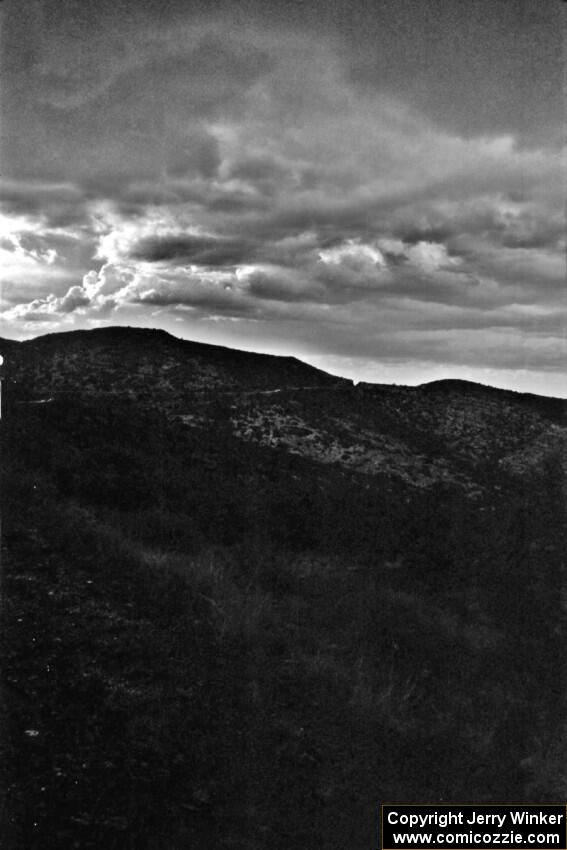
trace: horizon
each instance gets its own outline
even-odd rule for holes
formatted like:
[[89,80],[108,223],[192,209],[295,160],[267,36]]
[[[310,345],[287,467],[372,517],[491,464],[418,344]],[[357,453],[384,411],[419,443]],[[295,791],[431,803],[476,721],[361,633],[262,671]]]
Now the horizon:
[[[386,381],[373,381],[361,380],[323,368],[315,363],[293,355],[289,355],[219,344],[177,336],[170,331],[160,328],[146,326],[114,325],[111,324],[93,328],[79,328],[50,331],[36,336],[20,340],[0,336],[0,341],[19,343],[31,343],[44,337],[58,336],[76,333],[88,333],[108,330],[121,331],[139,330],[153,332],[163,333],[175,340],[221,348],[231,351],[277,357],[292,357],[305,365],[312,366],[333,377],[343,378],[352,382],[354,386],[365,384],[376,386],[417,388],[436,383],[447,383],[452,382],[470,384],[487,389],[491,389],[557,400],[567,400],[567,396],[555,396],[528,390],[520,390],[461,377],[447,375],[416,383],[402,383]],[[0,355],[0,363],[5,371],[6,361],[6,355]]]
[[160,328],[178,337],[243,350],[295,357],[326,372],[358,382],[413,385],[453,379],[556,398],[567,398],[566,186],[567,152],[564,135],[567,3],[556,0],[478,0],[457,6],[453,0],[384,0],[378,5],[366,0],[220,0],[213,9],[203,0],[141,1],[134,10],[125,0],[103,0],[95,6],[76,0],[5,0],[0,9],[2,40],[0,106],[2,129],[0,196],[0,336],[27,339],[54,332],[120,325]]

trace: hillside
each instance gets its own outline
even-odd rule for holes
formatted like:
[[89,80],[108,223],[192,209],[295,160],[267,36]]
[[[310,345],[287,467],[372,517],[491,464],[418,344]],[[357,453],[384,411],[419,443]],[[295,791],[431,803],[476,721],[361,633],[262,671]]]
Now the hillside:
[[352,385],[289,358],[275,358],[180,341],[162,332],[112,328],[0,345],[6,358],[2,433],[3,593],[0,637],[3,663],[2,815],[0,844],[8,850],[87,848],[293,850],[364,850],[378,845],[378,805],[387,801],[556,802],[565,797],[564,657],[565,633],[565,402],[448,381],[417,388]]
[[182,392],[213,390],[240,387],[247,389],[269,389],[275,383],[283,387],[307,384],[319,386],[330,386],[342,381],[293,358],[256,354],[178,339],[164,331],[139,328],[108,327],[94,330],[50,334],[17,344],[9,343],[11,373],[14,379],[23,383],[31,391],[49,392],[116,393],[132,398],[148,399],[152,396],[159,401],[174,404]]
[[194,428],[206,428],[211,419],[222,418],[238,439],[284,450],[350,471],[398,479],[414,486],[427,488],[439,482],[457,484],[472,496],[494,485],[490,473],[498,466],[498,478],[538,467],[552,453],[565,465],[567,441],[567,402],[499,390],[459,381],[436,382],[419,388],[359,385],[331,376],[293,358],[256,354],[177,339],[163,331],[113,327],[87,331],[52,334],[19,344],[0,341],[0,353],[5,354],[8,383],[19,403],[64,396],[97,397],[108,395],[132,400],[148,409],[156,408]]

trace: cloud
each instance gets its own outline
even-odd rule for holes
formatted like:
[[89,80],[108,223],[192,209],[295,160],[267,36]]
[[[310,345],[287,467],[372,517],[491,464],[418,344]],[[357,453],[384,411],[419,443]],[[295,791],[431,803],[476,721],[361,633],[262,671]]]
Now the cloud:
[[300,272],[279,268],[270,269],[253,269],[245,278],[247,292],[255,299],[262,301],[288,303],[311,302],[328,303],[329,299],[328,291],[324,284],[316,279]]
[[198,314],[211,316],[254,317],[260,315],[259,305],[249,298],[240,290],[231,286],[224,279],[214,279],[195,276],[189,276],[181,281],[174,282],[159,280],[149,288],[142,288],[135,299],[135,303],[164,307],[190,307]]
[[[18,61],[15,77],[30,91],[30,103],[16,110],[15,83],[8,93],[6,149],[12,177],[4,189],[4,210],[11,223],[0,247],[10,264],[2,316],[6,322],[87,322],[136,310],[150,322],[182,320],[189,335],[196,321],[231,317],[242,335],[287,340],[288,345],[387,359],[410,358],[463,363],[465,359],[510,366],[513,355],[527,346],[537,363],[556,369],[552,352],[566,307],[560,302],[565,270],[564,168],[558,143],[528,142],[502,127],[467,134],[435,121],[412,101],[378,84],[366,85],[352,71],[352,56],[328,35],[262,26],[257,20],[247,29],[200,16],[189,23],[181,16],[178,28],[155,23],[116,32],[107,46],[97,31],[83,48],[48,49],[31,69]],[[548,343],[536,341],[535,327],[547,335]]]
[[3,316],[4,320],[17,319],[32,322],[58,321],[66,314],[72,313],[80,307],[86,306],[90,303],[81,286],[75,286],[70,288],[64,296],[60,297],[50,294],[46,298],[36,299],[26,304],[20,304],[5,311]]
[[426,272],[434,272],[440,269],[458,265],[461,261],[457,258],[450,258],[445,245],[433,242],[421,241],[408,248],[407,253],[408,260],[416,266]]
[[342,244],[326,249],[321,250],[319,253],[320,260],[327,265],[349,268],[356,271],[372,271],[379,267],[383,267],[385,264],[384,258],[380,250],[373,246],[356,241],[351,239]]
[[126,290],[131,286],[136,277],[134,271],[126,267],[118,266],[107,263],[101,267],[98,273],[94,271],[88,272],[83,279],[82,286],[86,296],[91,301],[112,296],[119,292]]
[[201,266],[230,266],[244,262],[253,255],[252,246],[248,243],[233,239],[219,238],[203,235],[182,234],[160,237],[145,237],[132,246],[129,254],[131,259],[154,263],[173,262],[190,263]]
[[217,140],[203,128],[198,127],[183,134],[184,142],[181,146],[172,143],[167,155],[166,169],[169,178],[185,178],[193,176],[198,176],[208,180],[217,177],[221,161]]

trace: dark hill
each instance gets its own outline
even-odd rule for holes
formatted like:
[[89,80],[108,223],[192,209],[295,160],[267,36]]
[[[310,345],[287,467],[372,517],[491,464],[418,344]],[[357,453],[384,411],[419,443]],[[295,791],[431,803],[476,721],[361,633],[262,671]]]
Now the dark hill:
[[4,356],[10,351],[14,351],[21,344],[17,341],[11,340],[4,338],[0,338],[0,351]]
[[257,389],[303,385],[330,386],[342,382],[294,358],[252,353],[179,339],[161,330],[137,328],[110,327],[97,329],[49,334],[17,345],[9,344],[3,348],[10,355],[9,374],[32,392],[116,392],[134,397],[138,393],[154,392],[175,394],[187,390],[232,388]]
[[419,386],[426,394],[445,395],[464,395],[475,396],[479,398],[486,397],[498,398],[516,405],[521,405],[556,421],[565,423],[567,419],[567,400],[548,396],[541,396],[536,394],[502,389],[469,381],[453,379],[447,379],[430,382]]
[[326,375],[291,358],[274,358],[181,341],[161,332],[113,328],[60,334],[0,347],[8,355],[1,426],[2,574],[0,653],[3,661],[0,694],[0,846],[8,850],[235,849],[246,850],[365,850],[379,845],[379,807],[382,802],[554,803],[565,798],[566,513],[564,403],[455,382],[413,388],[358,385]]
[[439,381],[418,387],[357,384],[327,374],[294,358],[251,353],[178,339],[162,330],[111,327],[92,330],[51,334],[21,343],[0,344],[7,357],[4,370],[8,378],[5,404],[38,401],[61,397],[127,399],[148,409],[155,408],[194,429],[204,430],[221,421],[240,441],[282,451],[354,474],[381,476],[385,485],[391,481],[425,489],[438,483],[455,484],[470,495],[480,494],[503,476],[531,473],[552,457],[565,466],[567,452],[566,401],[501,390],[464,381]]

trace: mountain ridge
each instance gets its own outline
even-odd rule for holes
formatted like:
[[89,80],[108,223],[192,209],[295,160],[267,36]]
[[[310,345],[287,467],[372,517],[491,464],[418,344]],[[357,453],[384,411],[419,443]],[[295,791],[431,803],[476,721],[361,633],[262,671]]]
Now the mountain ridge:
[[[162,329],[131,326],[107,326],[102,328],[84,329],[49,333],[21,341],[0,338],[0,346],[30,348],[51,348],[62,342],[104,341],[128,343],[147,341],[156,341],[177,347],[185,353],[194,355],[205,354],[246,359],[258,359],[266,362],[297,363],[301,364],[311,371],[331,377],[336,377],[292,355],[278,355],[260,352],[253,352],[236,348],[178,337]],[[349,380],[338,378],[336,380]]]
[[325,376],[343,386],[353,386],[361,389],[417,389],[428,392],[432,391],[449,392],[457,390],[480,393],[487,392],[510,395],[517,399],[522,398],[526,400],[546,399],[567,406],[567,399],[560,397],[515,390],[458,378],[444,378],[413,385],[378,382],[356,381],[336,375],[314,366],[294,355],[282,355],[251,351],[178,337],[164,329],[133,326],[112,325],[98,328],[51,332],[23,340],[15,340],[0,336],[0,353],[4,354],[9,351],[26,350],[36,348],[48,350],[65,341],[97,341],[132,342],[158,340],[175,347],[187,354],[191,353],[195,356],[208,354],[225,357],[275,364],[294,363],[305,367],[310,373]]
[[450,379],[413,387],[359,383],[331,375],[292,357],[247,352],[178,338],[162,330],[114,326],[83,331],[60,332],[13,344],[0,342],[0,351],[8,354],[5,409],[12,399],[19,404],[63,397],[124,399],[148,409],[157,408],[170,419],[199,434],[221,423],[241,444],[253,444],[334,467],[351,476],[378,476],[414,488],[428,488],[438,483],[454,485],[472,496],[496,485],[495,476],[534,474],[554,455],[567,468],[567,401],[521,393]]

